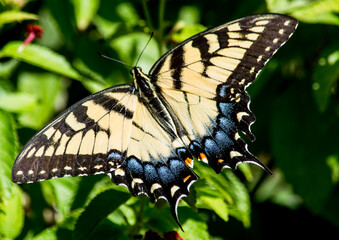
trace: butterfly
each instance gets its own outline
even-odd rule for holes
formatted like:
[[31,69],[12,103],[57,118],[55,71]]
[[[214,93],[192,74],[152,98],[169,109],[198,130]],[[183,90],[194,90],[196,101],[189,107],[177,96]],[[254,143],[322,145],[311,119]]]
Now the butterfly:
[[288,40],[297,27],[297,19],[277,14],[265,14],[245,17],[202,32],[188,39],[167,52],[154,64],[148,74],[143,73],[140,67],[132,67],[131,72],[133,83],[115,86],[89,96],[70,107],[41,130],[26,144],[15,160],[12,172],[12,181],[21,184],[68,176],[82,176],[107,173],[115,184],[126,186],[133,195],[146,194],[152,203],[161,198],[168,200],[173,217],[179,225],[177,206],[180,199],[189,194],[190,186],[199,178],[192,169],[194,159],[205,162],[219,174],[224,168],[235,169],[239,163],[247,162],[255,164],[270,172],[268,168],[247,150],[247,146],[239,133],[241,132],[253,142],[255,137],[249,128],[256,118],[249,109],[250,98],[246,89],[277,50]]

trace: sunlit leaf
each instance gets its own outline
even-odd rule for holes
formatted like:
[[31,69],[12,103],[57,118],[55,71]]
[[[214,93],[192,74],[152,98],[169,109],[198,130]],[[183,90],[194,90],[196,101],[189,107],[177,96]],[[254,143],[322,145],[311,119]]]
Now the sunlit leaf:
[[21,190],[19,186],[13,184],[12,189],[12,193],[10,198],[1,198],[0,205],[0,234],[6,238],[14,239],[20,234],[23,227],[24,221],[24,210],[22,202],[23,200],[23,195]]
[[227,205],[223,199],[214,197],[210,197],[207,195],[202,195],[199,200],[205,203],[205,204],[209,206],[209,209],[213,210],[219,217],[225,221],[228,221],[228,212]]
[[23,195],[21,190],[18,186],[11,182],[11,170],[17,151],[18,141],[13,117],[8,113],[0,109],[0,180],[0,236],[2,236],[13,239],[19,235],[23,227],[24,213],[22,202]]
[[76,21],[78,29],[83,31],[84,30],[88,27],[96,13],[98,9],[100,4],[100,0],[72,0],[74,7]]
[[[198,198],[198,202],[197,206],[201,205],[202,202],[204,202],[204,197],[219,199],[225,202],[226,205],[222,204],[219,200],[213,200],[219,203],[221,207],[217,213],[223,220],[228,219],[228,214],[236,218],[243,223],[247,228],[250,224],[250,202],[248,192],[246,188],[242,182],[229,170],[224,170],[221,174],[217,175],[212,169],[205,166],[198,162],[195,162],[195,170],[201,178],[200,182],[196,183],[197,187],[196,187]],[[211,209],[211,210],[215,211],[217,207],[212,207],[211,204],[206,202],[202,207]],[[227,211],[222,210],[227,205]],[[212,201],[209,198],[208,201]]]
[[56,240],[58,239],[57,232],[57,227],[50,227],[52,228],[48,228],[43,231],[34,237],[33,240],[43,240],[47,239],[52,240]]
[[107,39],[111,37],[114,33],[116,33],[119,28],[119,26],[122,24],[119,22],[113,22],[106,19],[98,15],[93,19],[93,22],[99,31],[105,39]]
[[329,156],[326,161],[328,165],[331,169],[332,173],[332,180],[334,183],[338,183],[339,181],[339,161],[338,156],[331,155],[333,156]]
[[3,109],[9,112],[14,112],[18,113],[22,112],[26,112],[30,110],[36,106],[37,102],[37,100],[35,96],[31,94],[25,93],[15,92],[17,93],[12,93],[4,94],[0,95],[0,109]]
[[336,0],[324,0],[322,1],[311,1],[306,5],[302,7],[298,8],[291,12],[291,15],[296,18],[302,21],[310,23],[319,23],[339,25],[339,18],[337,14],[339,13],[339,2]]
[[12,196],[13,183],[11,181],[11,171],[13,163],[17,153],[18,143],[16,130],[14,120],[12,116],[8,113],[0,109],[0,169],[0,199],[5,200],[11,198]]
[[38,18],[38,16],[34,14],[25,12],[18,11],[14,11],[14,10],[12,11],[7,11],[0,13],[0,27],[4,24],[15,22],[20,22],[26,20],[37,20]]
[[187,25],[182,22],[178,22],[174,29],[174,34],[170,37],[172,38],[174,42],[179,43],[196,34],[202,31],[206,30],[206,27],[200,24],[196,23]]
[[294,17],[301,21],[309,23],[319,23],[339,25],[339,17],[336,15],[339,11],[339,2],[336,0],[322,0],[320,1],[302,0],[291,1],[287,0],[266,0],[267,6],[270,12],[281,13],[289,14]]
[[[63,82],[59,76],[53,74],[45,73],[30,73],[26,72],[19,75],[18,82],[18,91],[23,94],[30,95],[33,99],[30,101],[35,101],[35,105],[29,105],[34,108],[28,109],[23,109],[29,102],[24,103],[20,102],[12,103],[18,108],[22,107],[22,112],[19,116],[19,121],[21,125],[37,129],[41,128],[45,123],[53,117],[56,111],[64,109],[65,105],[64,101],[66,96],[65,89]],[[22,104],[24,106],[19,106]]]
[[124,23],[130,27],[136,25],[139,19],[139,17],[134,7],[131,3],[127,2],[123,2],[119,4],[118,3],[116,10],[117,15],[122,19]]
[[32,43],[26,46],[22,50],[23,42],[13,41],[6,44],[0,51],[0,58],[8,57],[12,57],[25,62],[52,72],[78,80],[83,80],[83,77],[78,74],[72,67],[70,63],[67,61],[65,57],[45,47],[38,45]]
[[178,229],[179,234],[181,239],[202,239],[200,240],[207,239],[212,239],[209,235],[207,226],[206,222],[202,220],[198,214],[191,209],[187,207],[179,207],[178,210],[182,215],[183,217],[183,222],[182,226],[184,230],[184,232],[183,232]]
[[[119,55],[121,60],[126,63],[133,66],[136,62],[137,58],[138,58],[150,37],[148,34],[143,33],[139,33],[131,33],[114,39],[110,44],[113,49],[117,51]],[[144,72],[148,72],[151,67],[156,61],[159,57],[159,52],[158,45],[153,38],[149,43],[146,48],[139,60],[138,65],[141,66]]]
[[185,22],[187,24],[194,24],[200,22],[200,13],[198,8],[194,6],[183,6],[180,10],[178,16],[178,20],[181,21]]

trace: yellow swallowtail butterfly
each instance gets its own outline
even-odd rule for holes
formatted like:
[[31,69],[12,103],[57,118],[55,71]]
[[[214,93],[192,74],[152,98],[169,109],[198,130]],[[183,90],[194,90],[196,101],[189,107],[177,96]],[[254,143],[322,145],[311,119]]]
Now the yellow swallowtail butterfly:
[[239,131],[243,132],[253,142],[254,137],[249,128],[256,118],[248,107],[250,100],[245,88],[251,83],[270,58],[290,37],[297,27],[297,19],[277,14],[266,14],[246,17],[202,32],[186,40],[166,53],[154,65],[147,76],[136,66],[130,71],[134,82],[130,84],[115,86],[89,96],[69,108],[40,131],[27,143],[16,159],[12,173],[12,181],[18,183],[28,183],[65,176],[77,176],[107,173],[114,183],[126,186],[133,195],[146,194],[152,202],[160,198],[167,199],[174,217],[179,224],[177,214],[177,205],[180,198],[189,194],[189,187],[199,178],[192,169],[194,158],[207,163],[218,173],[224,168],[235,168],[239,163],[248,162],[256,164],[269,171],[255,156],[248,152],[246,144],[240,136]]

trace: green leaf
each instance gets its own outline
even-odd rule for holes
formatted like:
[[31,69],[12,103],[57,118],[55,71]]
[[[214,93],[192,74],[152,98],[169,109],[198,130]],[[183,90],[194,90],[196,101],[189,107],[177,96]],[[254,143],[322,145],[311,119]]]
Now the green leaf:
[[[122,61],[128,64],[133,65],[135,64],[137,59],[141,53],[150,36],[144,33],[139,33],[135,32],[137,33],[132,33],[124,35],[115,39],[111,41],[110,45],[113,49],[117,51]],[[160,55],[158,45],[154,37],[148,44],[146,49],[140,59],[138,65],[140,65],[144,72],[148,72],[149,70],[159,57]]]
[[12,116],[8,113],[0,109],[0,169],[0,197],[2,200],[6,199],[10,199],[12,196],[13,183],[11,181],[11,171],[17,152],[18,143],[14,120]]
[[262,202],[270,200],[276,204],[287,207],[292,209],[296,209],[302,204],[302,200],[300,196],[299,196],[294,193],[291,185],[287,184],[280,170],[275,170],[273,176],[266,177],[264,181],[260,184],[258,189],[255,192],[255,198],[257,202]]
[[24,210],[22,202],[23,202],[23,195],[21,190],[19,186],[13,184],[12,189],[12,193],[10,198],[2,198],[0,202],[0,236],[4,236],[5,238],[9,238],[14,239],[19,236],[23,227],[24,221]]
[[183,24],[179,22],[175,27],[174,30],[175,31],[173,35],[170,37],[174,40],[172,41],[179,43],[196,34],[205,30],[206,30],[206,27],[202,25],[197,23],[191,24]]
[[46,240],[44,239],[52,240],[56,240],[58,239],[57,232],[57,228],[55,225],[54,227],[48,228],[47,228],[43,231],[37,235],[33,238],[31,239],[34,240]]
[[339,181],[339,161],[338,156],[332,155],[328,157],[326,161],[328,166],[329,166],[332,172],[331,177],[332,175],[332,182],[334,183],[338,183]]
[[339,2],[336,0],[322,0],[318,1],[302,0],[291,1],[287,0],[266,0],[267,7],[270,12],[281,13],[289,14],[294,17],[301,21],[309,23],[319,23],[339,25],[339,17],[336,15],[339,11]]
[[195,24],[200,22],[200,13],[199,9],[195,6],[183,6],[180,10],[178,14],[178,20],[181,21],[185,22],[187,24]]
[[4,57],[12,57],[25,62],[52,72],[71,78],[75,79],[80,81],[84,79],[77,71],[73,69],[70,63],[62,56],[48,48],[39,45],[33,44],[29,44],[23,48],[23,42],[13,41],[6,44],[0,51],[0,59]]
[[82,31],[86,30],[89,25],[92,21],[93,18],[96,14],[98,10],[100,4],[100,0],[72,0],[74,6],[75,16],[76,21],[78,29]]
[[11,178],[11,173],[12,167],[15,157],[17,153],[17,149],[18,143],[14,121],[11,115],[4,111],[0,110],[0,182],[0,236],[4,236],[9,238],[13,238],[17,237],[20,233],[23,226],[24,217],[24,213],[22,203],[22,193],[20,188],[16,184],[12,183]]
[[118,4],[116,8],[116,13],[122,20],[127,26],[132,27],[138,24],[139,17],[134,7],[131,3],[127,2],[123,2],[119,4]]
[[223,199],[214,197],[210,197],[205,195],[203,195],[198,199],[203,202],[210,207],[207,209],[209,209],[213,210],[218,216],[226,222],[227,220],[228,222],[228,212],[227,205]]
[[109,214],[117,209],[120,205],[124,203],[130,198],[130,194],[123,192],[111,189],[109,189],[97,195],[88,205],[80,216],[76,224],[74,231],[74,239],[88,239],[95,229],[100,223],[102,221],[107,218]]
[[118,31],[119,27],[121,24],[121,22],[113,22],[106,19],[98,15],[97,14],[93,20],[93,24],[97,27],[97,29],[102,35],[105,39],[107,39],[111,37],[112,35]]
[[230,205],[229,208],[229,214],[237,219],[242,222],[245,227],[250,227],[250,221],[251,205],[248,191],[244,185],[234,173],[230,170],[222,173],[227,177],[227,178],[230,183],[232,191],[231,190],[232,197],[234,201],[234,204]]
[[328,107],[331,95],[335,92],[334,88],[336,83],[339,78],[339,45],[326,49],[320,58],[315,68],[312,76],[313,84],[312,86],[313,90],[313,96],[316,103],[320,111],[324,112]]
[[0,97],[0,108],[9,112],[13,112],[17,113],[29,111],[37,105],[37,100],[35,96],[31,94],[26,93],[14,92],[16,93],[1,94]]
[[7,11],[0,13],[0,27],[5,24],[14,22],[18,22],[26,20],[37,20],[38,18],[38,16],[34,14],[29,13],[25,12],[17,11],[12,10],[14,11]]
[[[221,173],[217,174],[210,168],[196,161],[195,164],[195,170],[202,180],[196,183],[196,189],[198,197],[198,207],[207,208],[214,211],[223,219],[228,221],[228,214],[236,218],[243,223],[246,227],[250,226],[250,203],[248,191],[242,182],[235,176],[233,172],[229,170],[225,170]],[[217,207],[211,203],[212,200],[220,205]],[[220,200],[224,202],[223,204]]]
[[[27,109],[20,114],[18,118],[21,125],[29,127],[34,129],[38,129],[42,127],[45,123],[53,117],[56,111],[59,111],[65,108],[65,103],[64,101],[66,93],[64,87],[62,79],[58,76],[53,74],[47,73],[34,73],[24,72],[18,76],[18,92],[21,94],[25,94],[35,98],[31,100],[33,104],[34,99],[36,104],[30,105],[33,109]],[[30,107],[26,104],[30,103],[28,102],[25,103],[21,101],[12,104],[14,109],[15,105],[18,109],[22,108],[23,111],[25,106]]]
[[16,238],[20,233],[23,226],[24,216],[24,212],[22,202],[22,198],[23,198],[21,190],[18,186],[11,181],[11,171],[14,160],[16,156],[18,143],[14,120],[10,114],[4,111],[0,110],[0,180],[0,235],[9,238]]
[[302,21],[309,23],[319,23],[328,24],[339,25],[339,16],[336,15],[339,13],[339,1],[335,0],[324,0],[320,1],[311,1],[303,6],[298,8],[295,10],[291,12],[291,15],[296,18]]
[[[55,26],[53,25],[57,25],[57,26],[60,36],[64,38],[67,43],[71,45],[75,43],[74,39],[74,35],[77,33],[75,25],[76,25],[75,21],[74,10],[73,6],[71,2],[72,1],[64,1],[60,5],[60,1],[48,0],[43,2],[46,4],[46,8],[51,14],[52,15],[55,22],[51,19],[51,21],[49,21],[45,24],[48,24],[50,28],[54,28]],[[47,16],[47,20],[50,20],[49,16]],[[44,26],[44,23],[42,23],[42,26]]]
[[183,217],[181,218],[183,218],[182,222],[183,222],[182,226],[184,230],[184,232],[180,232],[179,234],[181,239],[200,239],[202,240],[207,239],[205,240],[211,239],[211,236],[209,236],[208,229],[206,222],[202,219],[201,219],[199,215],[191,209],[187,207],[179,207],[178,210]]
[[53,181],[45,181],[41,183],[42,188],[46,201],[48,201],[51,206],[57,206],[59,214],[58,222],[60,222],[67,218],[71,212],[72,204],[75,198],[79,184],[81,178],[69,178],[65,177],[65,178],[54,179]]
[[307,0],[296,0],[292,1],[288,0],[266,0],[266,5],[269,12],[283,13],[287,13],[293,9],[294,9],[305,6],[306,5],[311,1]]
[[15,59],[11,59],[9,60],[4,62],[0,62],[0,77],[6,78],[7,79],[17,67],[19,65],[19,61],[18,61]]

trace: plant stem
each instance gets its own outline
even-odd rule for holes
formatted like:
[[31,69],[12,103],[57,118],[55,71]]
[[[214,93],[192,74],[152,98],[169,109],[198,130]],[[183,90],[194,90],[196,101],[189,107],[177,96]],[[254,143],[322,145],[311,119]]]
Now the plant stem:
[[158,18],[159,24],[158,40],[159,44],[159,51],[160,55],[162,55],[164,50],[164,41],[163,37],[164,33],[164,20],[165,6],[166,0],[160,0],[159,9],[159,20]]
[[141,3],[142,1],[142,5],[146,19],[147,25],[150,27],[151,31],[154,31],[154,27],[153,26],[152,21],[149,10],[147,6],[147,2],[146,1],[148,0],[142,0]]

